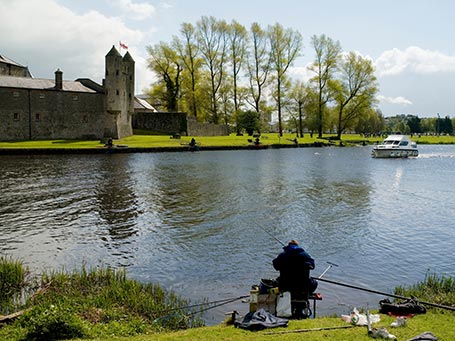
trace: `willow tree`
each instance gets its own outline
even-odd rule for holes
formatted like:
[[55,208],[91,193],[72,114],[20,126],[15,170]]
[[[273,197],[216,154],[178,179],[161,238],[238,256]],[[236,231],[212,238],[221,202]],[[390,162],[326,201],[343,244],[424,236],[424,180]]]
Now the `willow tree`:
[[198,35],[198,39],[201,55],[208,70],[210,80],[211,98],[211,123],[219,123],[218,102],[218,94],[221,86],[222,86],[225,75],[225,65],[227,57],[227,38],[226,33],[227,29],[227,25],[225,21],[218,21],[217,18],[204,16],[197,23]]
[[311,83],[315,85],[316,91],[318,95],[317,123],[318,137],[321,138],[323,131],[323,116],[327,103],[331,100],[332,96],[331,88],[329,85],[332,80],[333,82],[334,75],[337,69],[339,58],[342,50],[339,42],[323,35],[319,36],[314,35],[311,39],[311,43],[315,51],[316,56],[314,62],[309,68],[312,71],[317,74],[311,79]]
[[360,116],[367,114],[372,107],[375,101],[375,96],[378,90],[377,85],[376,78],[374,74],[374,68],[371,61],[353,52],[351,52],[341,59],[339,70],[339,80],[335,83],[334,90],[334,98],[337,104],[337,134],[340,139],[342,132],[349,128],[353,128]]
[[282,125],[282,86],[284,85],[286,78],[286,73],[297,57],[298,57],[303,46],[301,34],[297,31],[290,29],[286,29],[278,23],[268,28],[268,34],[270,41],[271,51],[271,65],[274,73],[276,84],[275,90],[279,124],[279,135],[283,136]]
[[187,23],[183,23],[180,30],[181,37],[174,36],[173,41],[173,45],[177,52],[185,68],[185,70],[188,75],[190,87],[189,94],[186,99],[189,105],[189,109],[192,116],[197,117],[198,115],[198,103],[196,93],[197,93],[198,75],[202,62],[199,56],[199,46],[197,40],[197,33],[195,27],[191,24]]
[[171,112],[178,112],[178,103],[180,92],[182,66],[176,52],[167,43],[161,42],[155,45],[146,47],[150,56],[149,61],[149,68],[155,72],[161,78],[165,86],[165,92],[162,94],[165,108]]

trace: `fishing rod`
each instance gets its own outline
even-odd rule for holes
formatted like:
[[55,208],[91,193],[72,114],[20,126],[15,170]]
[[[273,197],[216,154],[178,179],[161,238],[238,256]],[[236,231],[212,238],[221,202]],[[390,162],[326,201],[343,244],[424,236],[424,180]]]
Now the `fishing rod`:
[[264,228],[259,225],[254,225],[256,226],[266,233],[275,240],[279,243],[284,247],[286,244],[284,243],[280,240],[274,235],[270,232]]
[[[193,308],[197,307],[201,307],[209,305],[213,305],[196,311],[190,312],[182,315],[188,317],[192,315],[198,314],[211,309],[224,305],[249,297],[251,295],[243,295],[238,297],[219,300],[197,304],[180,307],[162,310],[158,311],[154,311],[153,314],[158,315],[163,313],[167,313],[177,311],[182,311]],[[168,314],[159,316],[152,322],[156,323],[160,320],[162,320],[172,315],[173,314]]]
[[[368,292],[372,293],[386,296],[399,299],[408,300],[413,298],[392,294],[371,289],[361,287],[353,285],[335,281],[330,280],[318,277],[311,277],[319,281],[327,282],[328,283],[342,286],[354,289]],[[455,311],[455,307],[437,304],[429,302],[426,302],[418,300],[418,302],[424,305],[426,305],[444,309]]]

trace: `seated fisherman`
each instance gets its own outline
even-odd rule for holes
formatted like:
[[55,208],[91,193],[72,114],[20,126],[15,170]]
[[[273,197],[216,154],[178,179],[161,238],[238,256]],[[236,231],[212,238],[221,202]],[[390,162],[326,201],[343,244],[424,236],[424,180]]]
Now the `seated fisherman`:
[[[273,265],[276,270],[280,271],[280,275],[277,279],[280,291],[280,292],[289,291],[291,294],[291,299],[301,300],[307,298],[307,295],[312,293],[317,289],[318,282],[310,277],[310,270],[315,269],[315,264],[314,260],[303,248],[299,246],[297,241],[291,240],[287,245],[283,247],[284,251],[277,256],[273,261]],[[292,308],[294,316],[294,313],[298,318],[302,310],[296,311],[301,305],[297,305]]]

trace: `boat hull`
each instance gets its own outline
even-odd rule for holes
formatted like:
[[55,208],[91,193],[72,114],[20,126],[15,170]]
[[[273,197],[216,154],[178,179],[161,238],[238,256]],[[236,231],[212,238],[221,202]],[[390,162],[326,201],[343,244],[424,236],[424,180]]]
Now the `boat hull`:
[[395,148],[397,149],[387,148],[374,148],[372,151],[372,157],[377,158],[400,158],[417,157],[419,154],[417,149],[401,149]]

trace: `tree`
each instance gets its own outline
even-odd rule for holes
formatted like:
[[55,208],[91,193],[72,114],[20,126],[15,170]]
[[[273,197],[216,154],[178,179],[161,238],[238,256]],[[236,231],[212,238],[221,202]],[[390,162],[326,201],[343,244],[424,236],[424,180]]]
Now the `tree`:
[[239,74],[242,68],[245,58],[247,51],[247,32],[244,26],[233,20],[231,24],[228,27],[227,35],[229,44],[229,53],[230,61],[232,68],[232,75],[231,75],[233,83],[233,91],[234,111],[238,113],[239,107],[238,88]]
[[260,122],[258,113],[254,111],[251,110],[247,111],[240,111],[237,117],[237,125],[239,129],[245,129],[245,130],[249,136],[253,135],[254,131],[255,131],[259,130],[260,126]]
[[296,108],[298,113],[298,131],[301,138],[303,137],[303,118],[304,108],[309,99],[309,89],[302,81],[298,81],[292,86],[290,94],[290,99],[296,104]]
[[164,98],[165,106],[168,111],[174,112],[178,111],[178,101],[180,94],[180,87],[181,81],[180,77],[182,70],[182,66],[180,65],[180,61],[175,51],[167,44],[163,42],[161,42],[151,47],[152,46],[147,47],[150,56],[149,67],[151,69],[161,77],[165,85],[166,90],[164,94]]
[[218,105],[218,93],[223,81],[225,74],[225,66],[227,55],[226,32],[227,30],[225,21],[218,21],[213,17],[209,17],[203,16],[197,24],[200,50],[204,61],[209,71],[211,95],[211,122],[217,124],[219,120]]
[[367,135],[377,134],[381,133],[384,129],[385,125],[384,118],[380,110],[374,109],[372,108],[366,112],[366,114],[359,117],[355,130],[357,133]]
[[254,23],[251,25],[250,36],[250,47],[248,55],[248,63],[247,63],[249,78],[249,89],[252,100],[251,104],[255,110],[259,115],[261,120],[261,111],[262,113],[261,103],[263,103],[263,91],[269,76],[271,60],[270,57],[270,41],[267,37],[267,33],[262,29],[258,23]]
[[342,132],[349,128],[353,128],[360,116],[365,115],[372,106],[375,100],[375,95],[377,91],[377,83],[374,74],[374,68],[371,61],[351,51],[348,55],[341,59],[340,66],[339,80],[332,83],[334,98],[337,104],[337,136],[340,140]]
[[422,131],[421,124],[421,120],[418,116],[414,115],[408,115],[406,121],[411,133],[421,133]]
[[270,41],[271,51],[271,62],[272,68],[275,72],[276,90],[276,99],[278,115],[279,133],[281,137],[283,135],[282,128],[282,109],[281,105],[282,95],[282,86],[284,85],[286,78],[286,73],[294,61],[299,56],[302,45],[302,37],[300,33],[291,29],[285,29],[280,24],[276,23],[275,25],[269,28],[268,33]]
[[318,107],[317,111],[318,129],[318,137],[321,138],[323,130],[323,116],[326,104],[328,103],[332,96],[331,90],[332,88],[328,86],[332,80],[337,67],[340,54],[342,50],[339,42],[323,35],[318,37],[314,35],[311,39],[312,45],[316,54],[316,58],[312,65],[308,68],[312,71],[316,73],[315,77],[310,80],[316,87],[316,91],[318,94]]
[[197,94],[198,72],[201,66],[201,60],[199,56],[199,47],[197,43],[197,36],[195,27],[191,24],[187,23],[183,23],[180,30],[182,38],[174,37],[174,46],[184,65],[185,65],[185,69],[189,75],[190,83],[190,95],[188,100],[190,112],[192,116],[197,117],[198,115]]

